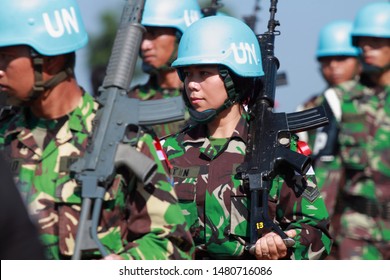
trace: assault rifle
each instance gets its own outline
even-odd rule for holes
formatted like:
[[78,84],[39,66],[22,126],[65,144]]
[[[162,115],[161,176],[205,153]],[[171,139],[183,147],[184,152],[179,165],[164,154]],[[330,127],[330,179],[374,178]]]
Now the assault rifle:
[[250,123],[246,155],[244,163],[238,167],[237,172],[249,186],[250,194],[250,243],[247,247],[250,253],[254,254],[254,246],[257,240],[262,234],[264,230],[273,230],[281,236],[287,247],[293,246],[294,240],[288,237],[279,226],[272,221],[268,213],[268,198],[273,179],[279,175],[289,175],[292,170],[304,175],[310,167],[310,158],[289,149],[291,134],[316,128],[327,124],[328,120],[322,106],[300,112],[290,113],[273,113],[276,82],[276,73],[279,66],[279,61],[274,55],[274,37],[280,33],[274,29],[280,24],[275,18],[278,0],[270,0],[270,19],[268,23],[268,31],[258,37],[262,53],[262,63],[265,74],[263,78],[263,88],[253,99],[249,105]]
[[101,105],[93,122],[94,126],[93,133],[90,139],[84,156],[74,163],[70,167],[76,179],[81,185],[82,205],[77,233],[73,259],[79,259],[83,250],[99,249],[103,257],[109,254],[97,235],[97,229],[101,212],[104,194],[113,181],[118,168],[124,168],[136,176],[138,180],[147,184],[154,175],[157,167],[154,161],[131,146],[131,140],[126,137],[128,133],[136,131],[139,125],[153,125],[173,121],[182,120],[184,115],[184,105],[181,97],[149,101],[142,101],[128,97],[127,93],[133,76],[139,49],[145,28],[140,24],[144,7],[145,0],[127,0],[124,7],[103,84],[100,88],[98,101]]

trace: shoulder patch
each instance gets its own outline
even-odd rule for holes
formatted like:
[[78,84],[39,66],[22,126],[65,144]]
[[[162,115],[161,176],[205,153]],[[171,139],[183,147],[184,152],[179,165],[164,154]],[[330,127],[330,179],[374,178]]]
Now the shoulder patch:
[[[294,188],[297,193],[297,195],[300,195],[305,198],[312,203],[320,196],[320,191],[317,185],[309,182],[302,176],[297,173],[296,172],[293,180]],[[314,171],[311,167],[306,175],[313,173],[314,175]]]
[[306,186],[303,192],[302,196],[304,197],[312,203],[320,196],[320,192],[318,187],[316,186],[317,187]]

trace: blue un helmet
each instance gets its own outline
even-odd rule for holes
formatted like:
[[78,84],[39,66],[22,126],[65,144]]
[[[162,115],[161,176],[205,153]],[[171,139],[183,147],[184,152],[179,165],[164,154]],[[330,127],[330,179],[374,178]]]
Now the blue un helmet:
[[353,44],[356,45],[356,37],[371,37],[386,38],[390,38],[390,2],[378,2],[369,4],[360,9],[357,14],[354,21],[352,33],[353,39]]
[[0,47],[19,45],[28,45],[41,55],[50,56],[68,53],[72,52],[85,46],[88,41],[88,37],[84,27],[76,0],[19,0],[15,1],[3,1],[0,13],[1,38],[0,43]]
[[316,54],[317,58],[332,56],[350,56],[355,57],[359,56],[360,52],[358,48],[352,45],[351,30],[352,32],[353,23],[345,20],[338,20],[330,23],[326,25],[320,30]]
[[[386,38],[390,38],[390,2],[378,2],[376,3],[372,3],[365,6],[359,10],[355,18],[352,31],[352,41],[353,45],[357,46],[359,36],[360,37],[367,37]],[[376,65],[370,64],[363,62],[363,72],[370,73],[380,73],[390,68],[390,64],[380,67]]]
[[[253,81],[264,75],[261,53],[259,43],[256,36],[250,28],[243,22],[235,18],[227,16],[210,16],[201,19],[190,26],[183,35],[180,42],[177,59],[173,62],[172,66],[178,69],[178,73],[181,80],[184,81],[184,77],[182,73],[182,67],[194,65],[218,65],[220,74],[224,82],[228,94],[228,98],[220,108],[207,110],[204,112],[198,112],[192,109],[188,101],[186,101],[192,119],[199,123],[203,123],[208,122],[212,119],[220,112],[241,99],[239,95],[243,93],[234,86],[234,77],[249,78]],[[183,98],[187,99],[186,94]]]
[[[30,100],[36,99],[45,91],[55,86],[69,77],[74,75],[73,69],[75,60],[73,55],[75,51],[85,46],[88,41],[88,37],[84,27],[76,0],[18,0],[16,1],[4,1],[2,8],[0,10],[0,20],[1,32],[0,47],[6,47],[20,45],[25,45],[31,48],[30,52],[33,66],[34,67],[35,83],[30,95]],[[43,79],[42,66],[43,60],[40,56],[53,56],[69,54],[68,64],[64,66],[65,68],[49,80],[44,82]]]
[[201,10],[199,5],[196,0],[147,0],[145,4],[144,10],[142,18],[142,25],[146,26],[157,27],[167,27],[174,28],[181,32],[181,34],[194,22],[201,18]]

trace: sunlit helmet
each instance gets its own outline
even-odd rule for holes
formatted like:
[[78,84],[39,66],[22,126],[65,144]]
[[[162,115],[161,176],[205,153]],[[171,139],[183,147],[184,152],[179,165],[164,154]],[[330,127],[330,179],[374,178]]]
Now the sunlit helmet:
[[76,0],[17,0],[15,1],[3,1],[0,11],[0,20],[1,32],[0,47],[19,45],[27,45],[31,47],[40,54],[49,56],[63,54],[72,52],[85,46],[88,41],[88,37],[84,27],[78,5]]
[[360,50],[352,45],[352,40],[351,33],[353,24],[351,22],[343,20],[339,20],[330,23],[326,25],[320,30],[316,55],[317,58],[323,57],[334,56],[349,56],[358,57]]
[[180,72],[180,67],[193,65],[210,64],[224,65],[238,76],[245,77],[257,77],[264,76],[260,47],[256,36],[250,28],[243,22],[233,17],[225,16],[209,16],[199,20],[189,27],[183,35],[179,45],[178,58],[173,62],[172,66],[179,69],[179,75],[183,78]]
[[365,6],[359,10],[355,18],[352,31],[353,40],[353,44],[356,45],[356,37],[363,37],[361,36],[369,37],[390,38],[390,2],[378,2],[376,3],[372,3]]
[[194,22],[201,18],[201,10],[199,5],[196,0],[147,0],[145,4],[144,10],[142,18],[142,25],[156,27],[167,27],[174,28],[178,30],[182,33]]
[[[219,73],[224,83],[227,94],[227,98],[220,107],[207,109],[205,111],[199,112],[192,108],[190,103],[186,94],[183,95],[187,107],[188,107],[191,119],[197,123],[207,123],[214,119],[217,115],[237,102],[241,102],[253,92],[256,84],[257,78],[264,75],[260,47],[256,36],[250,28],[243,22],[233,17],[219,15],[205,17],[192,24],[184,33],[180,41],[177,59],[173,62],[172,66],[178,69],[178,73],[181,80],[184,81],[184,76],[182,72],[183,67],[194,65],[219,65]],[[245,86],[241,87],[235,76],[239,77],[242,82],[245,78]]]

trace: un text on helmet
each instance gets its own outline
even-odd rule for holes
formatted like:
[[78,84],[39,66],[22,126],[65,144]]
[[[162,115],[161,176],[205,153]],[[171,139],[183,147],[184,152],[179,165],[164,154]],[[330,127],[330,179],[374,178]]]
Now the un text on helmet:
[[241,42],[237,44],[233,42],[230,46],[233,53],[235,62],[239,64],[258,64],[258,61],[257,56],[255,50],[255,46],[252,42],[252,44]]
[[51,17],[47,12],[42,15],[46,29],[50,36],[57,38],[63,36],[66,31],[69,35],[73,32],[79,33],[79,26],[76,14],[74,7],[70,7],[69,10],[65,9],[57,10],[54,11],[54,15]]

